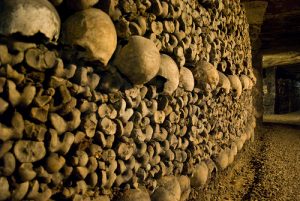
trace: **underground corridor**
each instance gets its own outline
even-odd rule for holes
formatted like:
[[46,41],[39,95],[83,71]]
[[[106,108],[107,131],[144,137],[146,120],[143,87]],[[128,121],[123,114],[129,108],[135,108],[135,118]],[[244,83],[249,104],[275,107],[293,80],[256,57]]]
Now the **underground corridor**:
[[300,0],[0,0],[0,201],[183,201],[300,201]]

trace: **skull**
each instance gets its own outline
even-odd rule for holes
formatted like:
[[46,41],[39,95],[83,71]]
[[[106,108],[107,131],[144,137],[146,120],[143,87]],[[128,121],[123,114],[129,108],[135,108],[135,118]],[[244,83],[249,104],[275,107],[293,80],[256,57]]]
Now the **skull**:
[[60,28],[60,18],[57,12],[50,2],[46,0],[0,0],[0,35],[10,36],[9,35],[18,33],[24,36],[33,36],[41,32],[47,39],[51,41],[55,41],[59,38]]
[[218,71],[219,75],[219,82],[218,86],[219,86],[224,89],[226,94],[228,94],[230,92],[231,86],[230,82],[226,75],[221,72]]
[[113,23],[109,16],[104,12],[99,9],[94,8],[91,8],[78,12],[68,18],[63,24],[62,41],[63,44],[82,47],[85,50],[78,56],[82,59],[89,61],[99,61],[105,65],[106,65],[112,56],[116,48],[117,44],[117,36],[115,28]]
[[205,61],[199,61],[193,70],[193,72],[197,88],[198,87],[200,87],[207,83],[208,84],[210,85],[212,90],[214,90],[217,86],[219,82],[219,74],[216,68],[211,64]]
[[251,81],[249,77],[245,75],[241,75],[240,77],[241,85],[242,83],[242,88],[245,90],[249,89],[250,85],[250,81]]
[[169,56],[164,54],[161,54],[160,59],[161,57],[161,62],[158,74],[156,74],[166,79],[166,83],[165,81],[164,86],[163,92],[169,95],[170,95],[178,88],[179,82],[179,71],[177,65],[173,59]]
[[184,89],[187,91],[192,91],[194,88],[194,77],[192,73],[189,69],[185,67],[181,67],[180,70],[180,76],[179,81],[180,79],[179,85]]
[[156,76],[159,70],[160,65],[161,61],[159,51],[154,43],[150,40],[146,38],[139,36],[133,36],[129,38],[128,44],[125,45],[116,56],[114,63],[121,72],[134,84],[142,84],[146,83]]
[[234,92],[235,96],[240,97],[240,96],[242,92],[242,85],[240,80],[238,76],[236,75],[229,75],[228,78],[231,84],[232,89]]

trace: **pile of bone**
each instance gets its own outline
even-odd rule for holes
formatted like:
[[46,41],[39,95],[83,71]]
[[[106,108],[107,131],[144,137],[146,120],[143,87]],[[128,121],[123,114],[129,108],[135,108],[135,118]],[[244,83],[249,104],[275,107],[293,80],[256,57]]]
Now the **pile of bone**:
[[244,9],[240,6],[239,1],[221,0],[204,0],[200,1],[194,0],[156,0],[134,1],[114,0],[109,7],[109,14],[115,23],[117,28],[118,37],[122,39],[127,39],[132,35],[138,35],[146,37],[152,40],[156,45],[160,51],[172,55],[179,66],[191,66],[198,61],[203,60],[207,61],[215,65],[220,71],[232,74],[244,74],[252,76],[251,65],[251,57],[250,42],[248,32],[248,26],[245,15]]
[[[190,175],[192,186],[205,185],[210,170],[217,168],[224,169],[231,163],[237,152],[252,135],[255,125],[252,120],[251,103],[247,104],[251,97],[252,79],[245,75],[232,75],[226,76],[208,62],[201,60],[197,62],[192,70],[179,65],[169,56],[161,53],[153,41],[141,36],[129,36],[127,43],[115,51],[117,44],[117,32],[109,16],[99,9],[89,8],[93,1],[78,1],[78,5],[67,0],[65,4],[75,6],[77,10],[85,9],[70,16],[64,21],[60,43],[63,48],[55,46],[60,34],[60,18],[53,6],[47,0],[2,0],[0,4],[0,133],[0,200],[61,200],[104,199],[103,194],[111,195],[112,188],[121,189],[136,188],[146,186],[153,200],[179,200],[178,196],[187,198],[190,187],[189,177],[175,178],[170,175]],[[174,185],[174,195],[168,198],[168,193],[172,187],[168,184],[174,180],[178,180]],[[63,1],[53,1],[57,5]],[[228,115],[224,114],[231,108]],[[138,196],[136,191],[132,196]],[[230,125],[229,118],[233,120]]]
[[[192,67],[197,61],[204,60],[210,62],[222,72],[239,75],[243,74],[254,77],[251,67],[251,56],[250,41],[248,31],[249,27],[246,20],[245,11],[241,6],[239,1],[221,0],[145,0],[141,1],[127,0],[101,0],[49,0],[55,5],[64,13],[68,10],[72,13],[93,7],[100,8],[106,11],[113,21],[117,29],[118,40],[122,41],[127,40],[133,35],[143,36],[152,40],[160,51],[172,56],[180,67],[185,65]],[[82,46],[86,48],[86,44]]]
[[[173,97],[157,93],[155,85],[144,86],[127,89],[122,92],[116,90],[106,93],[107,85],[111,86],[104,77],[94,73],[92,68],[77,66],[73,64],[65,66],[60,58],[56,58],[54,65],[40,71],[32,67],[27,56],[22,62],[20,66],[2,65],[0,73],[1,86],[0,91],[1,110],[0,137],[1,142],[0,157],[2,164],[1,175],[3,192],[12,192],[3,195],[2,201],[10,197],[17,200],[25,199],[36,199],[42,196],[46,200],[51,197],[79,199],[83,196],[97,197],[98,194],[109,193],[112,187],[129,188],[137,188],[140,184],[144,185],[151,191],[155,190],[160,183],[156,179],[166,175],[194,175],[200,161],[208,160],[212,157],[217,156],[221,153],[220,157],[213,158],[222,169],[229,165],[226,158],[229,148],[219,147],[216,140],[233,147],[229,142],[234,140],[236,144],[241,149],[246,139],[244,134],[239,139],[235,133],[228,134],[228,126],[222,130],[224,137],[215,131],[221,129],[214,123],[223,118],[215,115],[215,119],[208,116],[215,113],[208,110],[214,108],[213,103],[206,105],[206,101],[212,101],[212,92],[205,92],[195,88],[191,93],[180,88],[176,89]],[[248,123],[248,115],[234,119],[232,127],[242,130],[236,126]],[[230,115],[242,114],[243,107],[241,103],[236,111]],[[43,51],[37,47],[26,50],[25,55],[32,51]],[[219,97],[226,94],[225,89],[217,87],[220,91]],[[104,191],[97,192],[97,187],[101,187]],[[226,96],[222,98],[227,100],[229,105],[230,99]],[[238,101],[232,101],[232,107]],[[213,138],[211,133],[216,133]],[[224,115],[223,120],[228,117]]]

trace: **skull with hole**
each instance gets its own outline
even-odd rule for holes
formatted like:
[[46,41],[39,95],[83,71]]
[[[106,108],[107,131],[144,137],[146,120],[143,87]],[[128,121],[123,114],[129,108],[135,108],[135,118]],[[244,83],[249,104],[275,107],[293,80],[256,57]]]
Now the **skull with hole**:
[[186,90],[187,91],[192,91],[194,88],[194,78],[193,74],[189,69],[185,67],[181,67],[180,70],[179,86]]
[[236,75],[229,75],[228,78],[231,84],[231,87],[233,91],[235,96],[237,97],[241,97],[240,96],[242,92],[242,85],[240,80],[238,76]]
[[105,65],[107,65],[115,50],[117,45],[117,37],[116,30],[112,21],[108,15],[104,12],[99,9],[94,8],[90,8],[85,10],[78,12],[68,18],[63,24],[62,39],[62,44],[83,48],[84,51],[81,51],[78,55],[79,59],[82,59],[86,61],[99,61]]
[[221,72],[218,71],[219,75],[219,81],[218,86],[220,86],[225,92],[227,94],[230,92],[231,86],[230,82],[226,75]]
[[246,75],[242,75],[241,74],[240,79],[242,86],[243,90],[251,89],[250,88],[251,83],[250,85],[251,79]]
[[213,65],[208,62],[204,61],[199,61],[196,65],[194,69],[192,70],[195,80],[195,85],[200,88],[204,86],[205,84],[209,84],[212,90],[214,90],[217,86],[219,82],[219,74],[217,70]]
[[116,56],[114,63],[121,72],[134,84],[142,84],[146,83],[156,76],[159,70],[160,65],[161,61],[159,51],[155,44],[150,40],[146,38],[139,36],[131,36],[128,42],[120,51]]
[[159,70],[157,75],[162,77],[166,80],[164,84],[163,91],[165,94],[172,95],[172,94],[177,88],[179,84],[179,71],[177,65],[173,59],[169,56],[165,54],[161,54],[160,59],[161,57],[161,62]]
[[30,37],[40,33],[44,35],[49,41],[57,41],[59,37],[60,29],[60,18],[57,12],[50,2],[46,0],[2,0],[0,3],[0,35],[9,36],[13,34],[20,34],[23,36]]

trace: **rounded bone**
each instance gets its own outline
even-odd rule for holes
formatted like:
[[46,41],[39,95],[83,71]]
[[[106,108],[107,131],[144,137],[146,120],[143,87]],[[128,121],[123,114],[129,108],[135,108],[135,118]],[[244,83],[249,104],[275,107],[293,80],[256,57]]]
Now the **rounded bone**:
[[13,143],[15,142],[11,141],[4,141],[6,142],[2,142],[0,149],[0,158],[2,158],[6,153],[10,151],[13,146]]
[[139,189],[132,189],[126,190],[120,199],[120,201],[151,201],[150,198],[149,194],[146,189],[142,188],[137,188]]
[[28,106],[32,101],[33,100],[36,93],[36,89],[34,86],[28,85],[24,88],[22,93],[19,92],[15,83],[10,80],[7,80],[7,87],[9,99],[10,103],[14,106],[20,105],[23,106]]
[[11,126],[13,127],[8,127],[5,125],[1,123],[0,124],[0,131],[1,133],[0,138],[3,142],[4,141],[8,140],[12,138],[18,139],[22,138],[24,129],[24,122],[23,118],[21,114],[17,112],[15,112],[14,115],[11,120]]
[[179,201],[181,196],[181,192],[180,185],[176,177],[174,176],[165,176],[158,180],[158,187],[151,196],[151,200],[160,201]]
[[250,88],[250,84],[251,80],[248,76],[244,75],[242,75],[241,74],[240,79],[242,86],[243,90],[251,89]]
[[234,95],[238,97],[240,97],[240,96],[242,92],[242,85],[240,80],[238,76],[236,75],[229,75],[228,78],[230,81],[232,90],[234,91]]
[[57,172],[64,166],[65,162],[66,162],[64,157],[60,156],[59,155],[55,153],[51,153],[50,156],[47,157],[46,162],[46,167],[48,171],[48,172],[53,173]]
[[50,129],[49,132],[51,137],[50,140],[49,146],[48,148],[50,152],[59,152],[64,155],[69,151],[75,139],[74,135],[73,134],[69,132],[65,133],[63,138],[62,143],[59,139],[59,137],[57,131],[53,129]]
[[[83,47],[85,51],[80,55],[84,60],[91,61],[97,60],[101,62],[106,65],[112,56],[116,48],[117,42],[117,36],[115,28],[113,23],[109,16],[104,12],[99,9],[91,8],[78,12],[68,18],[65,22],[63,26],[62,43],[73,46],[78,46]],[[76,26],[73,25],[76,24]]]
[[32,163],[22,163],[19,168],[18,171],[20,177],[22,181],[30,181],[36,177],[36,173],[33,169],[33,167]]
[[116,133],[117,129],[116,123],[109,119],[105,117],[106,118],[101,119],[98,124],[98,128],[99,126],[103,132],[107,135],[114,135]]
[[12,193],[12,200],[23,200],[23,199],[27,193],[29,189],[29,183],[28,181],[23,183],[17,184],[17,185],[13,192]]
[[181,196],[180,200],[183,201],[184,201],[188,200],[190,192],[191,192],[191,188],[190,181],[189,177],[183,175],[178,177],[178,181],[180,185],[181,192]]
[[23,140],[21,140],[17,142],[14,147],[14,153],[16,157],[18,160],[19,161],[23,163],[29,162],[29,163],[38,161],[42,159],[46,154],[46,150],[43,142],[29,141]]
[[8,36],[12,34],[19,33],[25,36],[33,36],[39,33],[41,33],[52,42],[58,40],[60,31],[60,19],[58,14],[55,9],[49,1],[45,0],[4,0],[0,2],[0,34]]
[[193,91],[194,87],[194,78],[193,74],[189,69],[185,67],[181,67],[180,70],[179,86],[180,86],[187,91]]
[[235,151],[231,149],[227,149],[226,151],[228,156],[228,163],[229,165],[233,163],[235,155]]
[[127,45],[124,46],[116,56],[115,64],[122,73],[134,84],[142,84],[146,83],[152,79],[158,73],[160,64],[160,56],[159,51],[153,42],[150,40],[140,36],[132,36],[129,40]]
[[223,150],[224,151],[221,151],[217,157],[216,156],[215,161],[218,167],[222,170],[226,169],[229,164],[229,163],[228,159],[229,160],[227,151]]
[[201,88],[202,85],[202,88],[204,84],[209,84],[213,90],[214,89],[217,87],[217,86],[219,82],[219,75],[217,69],[211,64],[205,61],[199,61],[193,70],[193,72],[195,80],[195,84],[196,86]]
[[166,79],[166,83],[165,81],[164,86],[163,92],[169,95],[170,95],[177,89],[179,82],[179,72],[178,67],[174,60],[169,56],[165,54],[161,54],[160,59],[161,57],[161,61],[159,70],[157,75],[158,75]]
[[221,72],[218,71],[219,75],[219,82],[218,86],[219,86],[224,89],[226,94],[228,94],[230,92],[231,86],[230,82],[226,75],[225,75]]
[[44,51],[40,49],[36,48],[31,48],[26,51],[25,58],[27,65],[37,70],[42,71],[49,69],[54,67],[56,61],[56,57],[55,52],[49,51]]
[[21,73],[20,73],[16,70],[10,65],[6,65],[6,70],[7,78],[13,80],[17,85],[21,83],[24,80],[25,76]]
[[9,190],[9,185],[8,181],[6,177],[0,177],[0,192],[1,192],[0,196],[0,200],[7,200],[11,195],[10,191]]
[[119,157],[120,158],[124,160],[128,160],[132,155],[134,152],[134,147],[132,145],[125,143],[120,143],[117,147],[117,153]]
[[9,152],[4,155],[2,161],[3,159],[3,167],[0,167],[0,171],[1,175],[6,176],[10,176],[15,170],[16,165],[16,161],[14,155],[11,153]]

